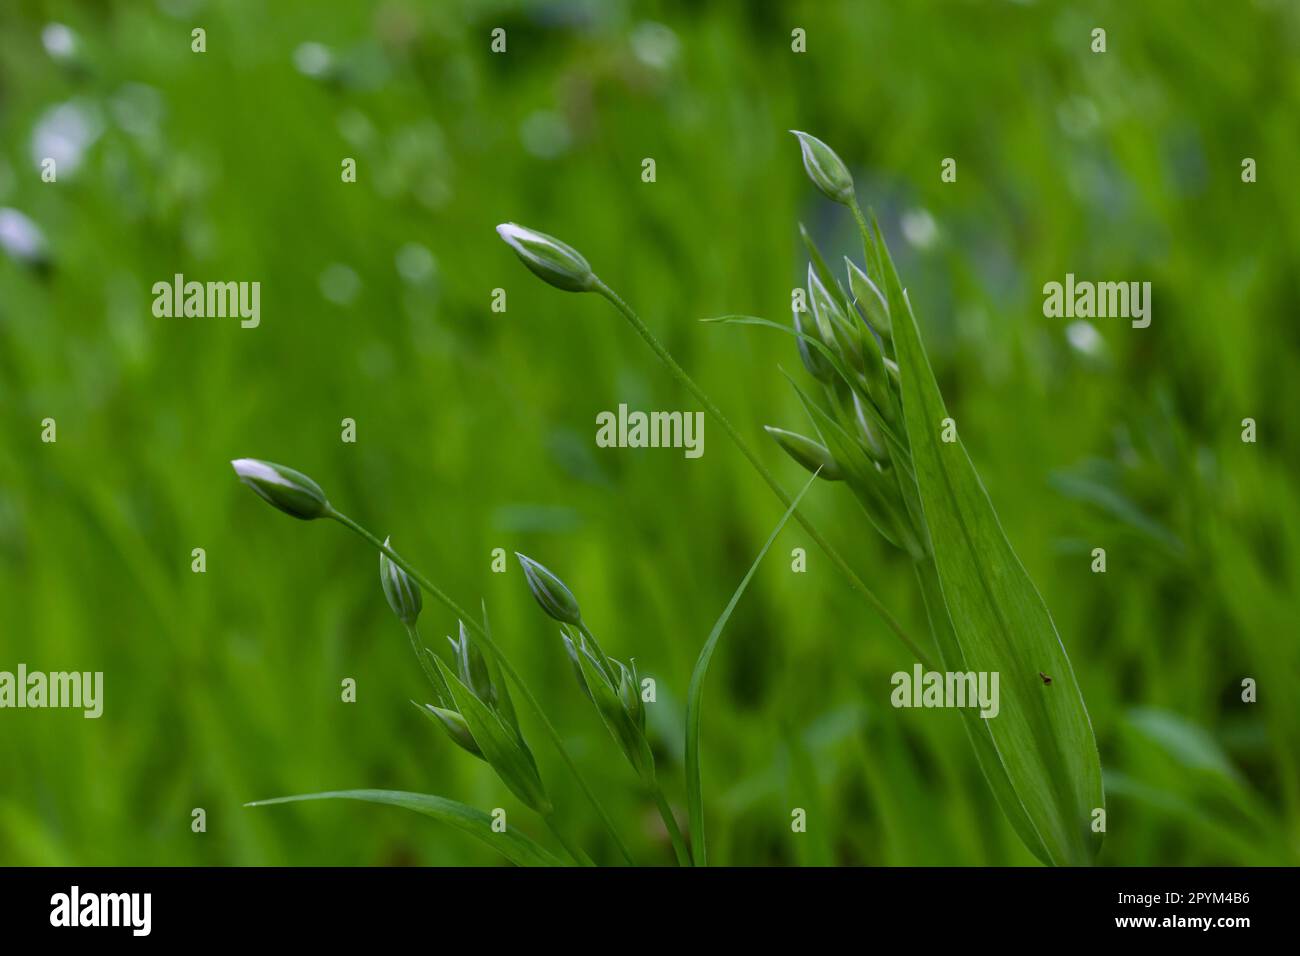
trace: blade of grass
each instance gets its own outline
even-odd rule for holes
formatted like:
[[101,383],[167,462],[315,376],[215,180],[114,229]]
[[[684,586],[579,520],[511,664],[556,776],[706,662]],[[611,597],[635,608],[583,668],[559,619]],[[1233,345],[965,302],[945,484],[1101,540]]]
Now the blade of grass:
[[489,814],[461,803],[434,795],[400,791],[372,789],[357,789],[288,796],[246,803],[247,808],[318,800],[343,799],[402,807],[433,818],[470,835],[498,852],[518,866],[535,866],[558,867],[565,864],[530,838],[508,827],[503,833],[492,831],[492,818]]
[[[948,414],[920,337],[918,326],[877,226],[875,237],[882,263],[901,375],[905,423],[912,449],[916,479],[943,599],[966,666],[975,671],[1000,674],[1000,713],[984,721],[1010,783],[1053,864],[1089,864],[1099,848],[1102,835],[1091,828],[1093,810],[1105,808],[1100,763],[1091,724],[1071,665],[1047,608],[1004,533],[991,502],[960,439],[950,443],[940,441],[940,430]],[[1040,678],[1041,672],[1052,676],[1052,684]]]
[[689,825],[693,857],[697,866],[707,866],[706,844],[704,826],[699,739],[702,695],[708,667],[723,630],[763,558],[796,509],[797,505],[816,479],[815,473],[789,504],[786,511],[768,538],[713,627],[698,656],[689,685],[686,718],[685,766],[688,801]]

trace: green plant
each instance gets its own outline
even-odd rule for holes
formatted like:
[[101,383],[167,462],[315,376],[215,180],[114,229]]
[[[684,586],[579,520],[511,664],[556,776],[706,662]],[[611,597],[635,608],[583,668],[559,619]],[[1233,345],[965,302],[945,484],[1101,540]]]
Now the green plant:
[[[838,281],[804,228],[800,230],[809,253],[808,315],[796,310],[792,328],[751,316],[725,316],[712,321],[768,326],[794,335],[802,363],[823,392],[819,400],[791,380],[819,438],[768,428],[777,443],[801,466],[847,486],[879,534],[911,557],[925,603],[938,659],[947,671],[994,671],[1003,676],[1003,711],[996,719],[981,719],[972,708],[960,710],[981,767],[999,803],[1027,847],[1044,863],[1089,863],[1101,845],[1093,815],[1104,808],[1100,764],[1090,722],[1072,668],[1047,609],[1009,543],[943,403],[907,296],[877,224],[869,224],[859,205],[848,168],[823,141],[795,130],[809,177],[826,196],[850,209],[863,242],[864,268],[847,261],[847,288]],[[570,247],[546,235],[508,223],[498,231],[537,276],[567,291],[594,291],[610,301],[670,371],[694,395],[823,550],[923,664],[929,659],[820,533],[793,506],[793,502],[735,428],[626,303]]]
[[[745,440],[707,395],[681,367],[626,302],[593,272],[584,257],[558,239],[513,223],[497,226],[498,233],[532,272],[555,287],[572,292],[595,291],[616,307],[668,369],[699,401],[784,504],[788,506],[793,501]],[[919,659],[928,662],[928,657],[860,577],[805,516],[796,511],[793,515],[854,588]]]
[[[389,606],[406,631],[414,654],[433,689],[436,704],[411,703],[444,731],[455,745],[490,765],[507,788],[543,819],[574,864],[591,865],[591,860],[560,827],[533,755],[524,738],[505,678],[514,683],[543,724],[554,745],[604,821],[627,863],[633,860],[603,808],[586,783],[533,694],[493,640],[485,606],[481,626],[392,549],[390,539],[380,539],[334,507],[313,479],[284,466],[252,458],[231,462],[240,479],[269,504],[300,520],[333,519],[356,533],[379,550],[380,583]],[[645,710],[635,658],[626,663],[607,655],[583,619],[578,602],[566,585],[546,567],[519,553],[518,558],[529,589],[543,610],[560,624],[563,644],[582,688],[659,809],[680,866],[692,865],[691,853],[660,784],[646,728]],[[250,802],[249,807],[328,799],[345,799],[399,806],[430,816],[480,839],[517,865],[559,865],[562,861],[524,835],[508,827],[508,838],[499,839],[487,814],[442,796],[385,790],[361,789],[300,795]],[[708,637],[692,677],[685,746],[692,835],[700,863],[705,862],[698,744],[699,708],[704,676],[719,636],[760,561],[810,485],[811,479],[775,528]],[[451,639],[455,669],[421,642],[417,624],[423,609],[422,589],[459,617],[457,638]]]
[[[332,506],[317,483],[291,468],[255,459],[241,459],[231,462],[240,479],[271,505],[299,519],[329,518],[352,530],[380,552],[381,584],[392,608],[407,630],[414,651],[434,689],[439,705],[415,706],[441,725],[456,744],[489,763],[517,797],[540,814],[576,862],[589,863],[584,853],[572,847],[558,826],[530,750],[523,740],[504,681],[492,672],[496,668],[512,681],[538,717],[556,749],[595,808],[627,862],[632,858],[612,821],[578,769],[559,736],[525,683],[490,636],[486,614],[481,626],[454,601],[372,533]],[[412,581],[459,618],[459,640],[451,642],[456,651],[458,673],[453,673],[437,656],[421,645],[415,625],[423,603],[411,585]],[[464,827],[467,820],[478,820],[478,811],[436,797],[436,804],[422,805],[422,811]],[[407,805],[423,796],[382,791],[346,791],[350,799],[370,799],[360,794],[384,793],[380,802]],[[490,666],[471,640],[470,633],[488,650],[494,663]]]
[[607,655],[582,617],[578,603],[572,593],[555,574],[528,556],[516,554],[532,594],[546,613],[560,624],[562,640],[583,691],[593,703],[602,721],[632,767],[646,790],[653,798],[669,833],[679,865],[690,865],[690,854],[657,777],[654,756],[646,735],[645,709],[635,659],[630,659],[628,664]]

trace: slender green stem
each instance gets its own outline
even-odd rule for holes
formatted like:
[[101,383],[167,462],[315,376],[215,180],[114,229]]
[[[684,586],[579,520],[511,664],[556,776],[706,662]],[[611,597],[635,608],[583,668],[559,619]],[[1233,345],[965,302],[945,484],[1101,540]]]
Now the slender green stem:
[[328,516],[356,533],[385,555],[420,585],[428,594],[436,599],[463,622],[492,653],[507,676],[515,685],[537,716],[555,748],[607,828],[620,852],[629,865],[634,865],[632,857],[612,821],[574,762],[557,731],[522,678],[495,643],[475,619],[439,588],[368,530],[343,513],[331,508]]
[[[415,656],[427,678],[436,689],[443,685],[434,670],[432,664],[423,650],[416,625],[412,623],[405,626]],[[440,706],[443,701],[439,701]]]
[[670,836],[679,866],[687,867],[692,865],[690,853],[679,827],[660,785],[655,781],[650,788],[658,809]]
[[573,844],[564,831],[557,823],[553,813],[544,816],[545,823],[555,837],[578,865],[589,867],[595,865],[581,848]]
[[[596,279],[595,290],[618,309],[661,361],[704,407],[783,503],[789,508],[793,501],[735,428],[692,378],[684,371],[639,317],[603,280]],[[794,516],[805,531],[847,579],[851,587],[859,593],[925,667],[932,666],[926,653],[921,649],[854,570],[802,513],[796,510]]]
[[871,231],[867,223],[860,207],[855,198],[850,202],[850,208],[859,229],[865,241],[869,239],[871,235]]

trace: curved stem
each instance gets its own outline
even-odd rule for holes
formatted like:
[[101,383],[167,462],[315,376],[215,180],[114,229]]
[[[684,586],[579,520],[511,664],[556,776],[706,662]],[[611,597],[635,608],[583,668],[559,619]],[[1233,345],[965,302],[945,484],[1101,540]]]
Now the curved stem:
[[677,860],[679,866],[687,867],[692,865],[691,857],[674,815],[659,784],[656,780],[651,787],[651,792],[671,839]]
[[[695,382],[679,365],[634,311],[602,280],[596,279],[595,290],[618,309],[661,361],[704,407],[783,503],[789,508],[793,501],[735,428]],[[796,510],[793,515],[805,531],[847,579],[851,587],[859,593],[924,666],[931,667],[928,655],[921,649],[859,576],[801,512]]]
[[446,594],[368,530],[346,515],[331,507],[327,516],[332,518],[362,537],[404,571],[427,592],[461,620],[492,653],[507,676],[515,685],[537,716],[555,748],[607,828],[620,852],[629,865],[634,865],[631,855],[610,818],[580,772],[555,728],[519,674],[477,621]]
[[[405,625],[412,649],[425,675],[435,689],[441,688],[442,684],[427,656],[423,653],[417,628],[415,623]],[[444,703],[440,699],[439,706]]]

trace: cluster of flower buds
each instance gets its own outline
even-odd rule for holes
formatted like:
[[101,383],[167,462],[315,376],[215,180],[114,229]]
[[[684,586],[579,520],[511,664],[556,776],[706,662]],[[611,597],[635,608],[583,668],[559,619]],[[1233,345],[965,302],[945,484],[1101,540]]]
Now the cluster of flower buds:
[[651,786],[655,778],[655,761],[646,734],[646,715],[635,658],[626,664],[604,653],[594,635],[583,621],[578,603],[569,588],[547,568],[525,555],[517,554],[531,593],[545,613],[560,624],[562,641],[576,675],[579,685],[594,705],[601,719],[642,781]]
[[[864,233],[865,269],[846,257],[845,283],[841,283],[830,270],[812,238],[801,225],[801,234],[810,256],[805,305],[795,299],[793,325],[801,363],[824,391],[821,401],[795,386],[819,437],[815,438],[772,426],[766,430],[791,458],[823,479],[844,482],[883,537],[918,560],[924,553],[919,506],[903,419],[898,367],[894,359],[889,299],[882,292],[884,241]],[[830,198],[857,210],[851,175],[839,157],[821,140],[797,131],[805,167],[814,184]]]
[[412,702],[421,713],[439,725],[458,746],[489,764],[509,789],[527,805],[545,816],[552,810],[533,754],[524,740],[506,683],[495,661],[484,654],[462,621],[458,623],[458,637],[447,639],[453,651],[454,670],[431,650],[420,645],[415,626],[423,604],[419,588],[401,568],[385,554],[380,555],[380,576],[384,594],[393,612],[407,628],[417,655],[434,690],[435,704]]

